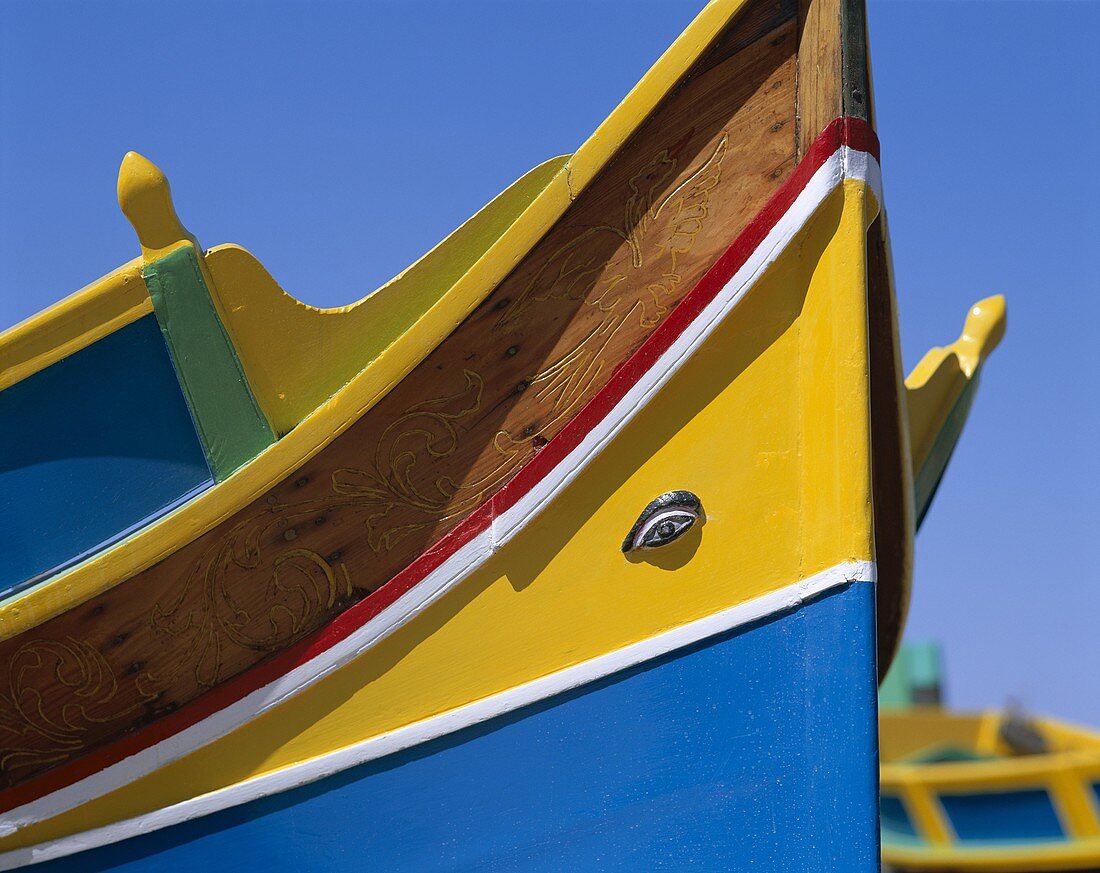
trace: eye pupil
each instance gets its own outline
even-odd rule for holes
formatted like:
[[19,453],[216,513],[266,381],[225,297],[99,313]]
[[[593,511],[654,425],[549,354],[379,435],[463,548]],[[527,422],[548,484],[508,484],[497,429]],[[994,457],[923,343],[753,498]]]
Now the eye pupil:
[[655,532],[659,538],[666,539],[672,536],[676,530],[676,526],[672,521],[666,520],[659,524]]

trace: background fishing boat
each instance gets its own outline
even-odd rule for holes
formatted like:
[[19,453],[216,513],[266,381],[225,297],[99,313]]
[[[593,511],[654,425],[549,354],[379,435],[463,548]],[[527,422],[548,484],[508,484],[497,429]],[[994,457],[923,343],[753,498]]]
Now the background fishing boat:
[[1100,734],[1051,719],[1030,717],[1017,710],[965,713],[941,709],[942,685],[938,647],[925,644],[903,647],[880,692],[881,796],[883,858],[894,869],[920,871],[1062,871],[1100,868]]
[[[876,127],[882,139],[906,365],[910,368],[927,345],[939,341],[945,327],[921,315],[942,309],[963,288],[990,288],[1005,293],[1013,305],[1013,332],[995,362],[998,384],[1012,388],[985,392],[933,510],[921,530],[907,634],[939,640],[950,655],[951,704],[969,712],[999,707],[1012,693],[1026,699],[1031,710],[1085,725],[1100,725],[1100,696],[1083,692],[1079,674],[1069,665],[1094,663],[1097,651],[1090,617],[1100,611],[1100,587],[1081,584],[1082,576],[1095,576],[1091,532],[1100,521],[1100,466],[1080,459],[1091,456],[1084,434],[1096,433],[1100,402],[1074,400],[1076,380],[1063,374],[1092,372],[1096,365],[1089,333],[1100,311],[1085,253],[1098,232],[1092,206],[1100,189],[1100,176],[1092,166],[1067,176],[1034,171],[1019,134],[1023,111],[1032,129],[1054,129],[1100,86],[1100,73],[1083,41],[1100,21],[1100,9],[1064,5],[1056,16],[1045,3],[1017,3],[1009,15],[991,15],[983,4],[954,4],[947,28],[940,3],[915,0],[905,3],[871,2],[869,14],[877,104]],[[1038,59],[1064,50],[1068,66],[1055,78]],[[1053,164],[1073,162],[1071,150],[1061,141],[1051,143]],[[935,62],[918,62],[909,46],[934,47]],[[1091,112],[1083,122],[1090,137],[1100,133],[1100,113]],[[936,218],[941,207],[966,220],[966,233],[953,221]],[[1055,347],[1069,350],[1064,358],[1035,352]],[[1067,573],[1049,573],[1051,559],[1072,569]],[[1058,288],[1056,308],[1040,287]],[[1015,220],[1020,215],[1046,215],[1046,221]],[[968,109],[979,104],[989,110],[976,115]]]
[[[0,338],[5,420],[50,423],[46,431],[6,428],[5,529],[17,537],[0,612],[0,652],[11,667],[0,696],[3,865],[73,861],[98,868],[243,863],[360,868],[547,867],[753,860],[770,867],[873,869],[877,864],[875,685],[894,650],[906,610],[914,518],[923,517],[961,430],[983,360],[1004,332],[1004,302],[994,297],[973,308],[958,342],[932,352],[902,385],[860,4],[719,2],[707,8],[577,154],[538,166],[391,283],[349,308],[316,311],[285,294],[250,253],[232,245],[203,250],[179,222],[161,171],[137,154],[122,163],[118,200],[139,236],[142,257]],[[839,821],[827,834],[804,821]],[[63,427],[78,408],[86,426]]]

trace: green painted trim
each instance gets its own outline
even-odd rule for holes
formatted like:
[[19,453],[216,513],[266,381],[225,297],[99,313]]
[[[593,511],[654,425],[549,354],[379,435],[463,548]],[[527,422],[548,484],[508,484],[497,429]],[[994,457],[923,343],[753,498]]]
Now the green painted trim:
[[938,643],[930,642],[903,643],[896,655],[895,659],[879,689],[879,706],[883,709],[907,708],[917,705],[937,705],[941,702],[943,685],[941,649]]
[[879,685],[878,698],[880,709],[891,709],[904,708],[910,706],[912,701],[908,665],[907,649],[903,644],[896,654],[885,677]]
[[237,356],[213,304],[194,247],[186,245],[145,266],[143,273],[153,304],[155,314],[169,349],[177,375],[216,481],[221,481],[274,442],[275,436],[253,395]]
[[914,685],[922,687],[940,686],[942,682],[941,659],[940,647],[937,643],[924,642],[909,644],[910,654],[909,670]]

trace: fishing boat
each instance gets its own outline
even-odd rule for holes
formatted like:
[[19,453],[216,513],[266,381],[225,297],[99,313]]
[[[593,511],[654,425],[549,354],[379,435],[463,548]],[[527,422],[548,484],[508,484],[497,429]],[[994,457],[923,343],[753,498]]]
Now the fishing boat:
[[1050,719],[1027,717],[1017,712],[954,713],[935,707],[918,707],[881,712],[882,794],[882,850],[884,860],[899,871],[1062,871],[1100,868],[1100,734]]
[[140,241],[141,256],[0,337],[0,512],[4,541],[0,642],[0,866],[78,869],[645,869],[680,866],[872,871],[879,863],[875,687],[897,644],[907,604],[914,522],[926,509],[966,417],[983,360],[1004,333],[1004,301],[993,297],[972,308],[959,341],[933,351],[903,383],[868,74],[863,4],[849,0],[717,0],[706,8],[578,151],[535,167],[394,280],[346,308],[318,310],[296,301],[240,246],[202,247],[178,219],[164,174],[142,155],[125,156],[117,196]]

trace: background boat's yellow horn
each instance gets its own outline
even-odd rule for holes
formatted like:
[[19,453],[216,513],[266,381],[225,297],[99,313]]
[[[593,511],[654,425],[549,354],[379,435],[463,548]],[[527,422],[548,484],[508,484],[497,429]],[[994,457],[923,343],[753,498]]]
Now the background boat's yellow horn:
[[951,345],[930,349],[905,381],[908,414],[916,516],[919,526],[960,435],[971,405],[981,366],[1003,338],[1007,327],[1006,298],[996,295],[981,300],[970,308],[960,337]]
[[994,295],[980,301],[972,306],[967,316],[961,336],[952,347],[955,352],[966,375],[971,376],[984,360],[999,344],[1004,337],[1007,325],[1007,314],[1005,298],[1001,295]]

